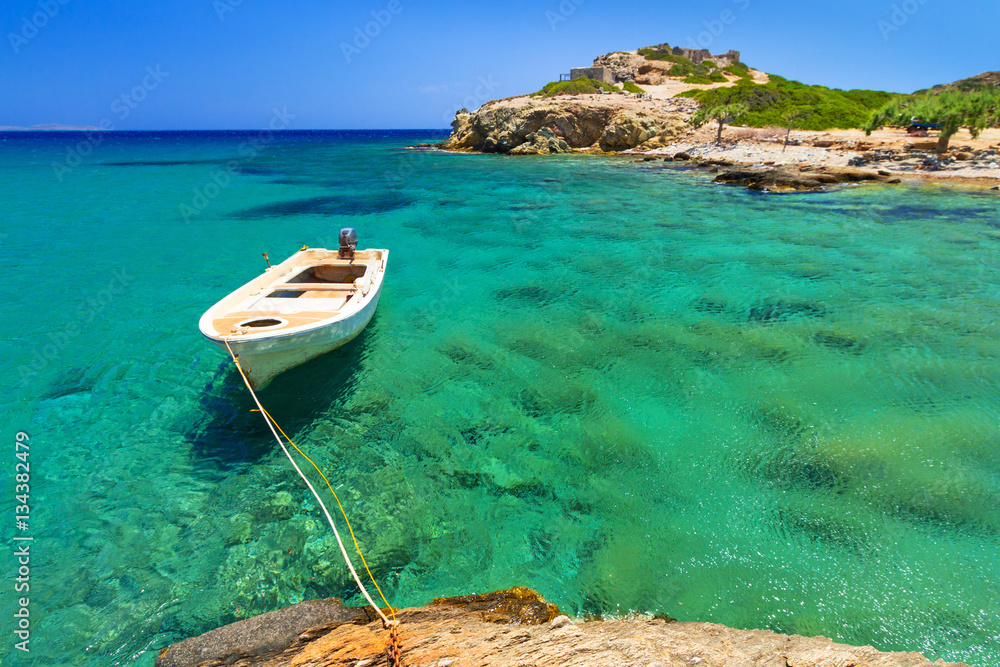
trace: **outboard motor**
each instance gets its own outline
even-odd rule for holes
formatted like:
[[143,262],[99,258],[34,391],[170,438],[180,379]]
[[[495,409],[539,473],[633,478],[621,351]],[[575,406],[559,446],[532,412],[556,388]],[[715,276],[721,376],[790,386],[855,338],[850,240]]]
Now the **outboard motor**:
[[358,242],[358,237],[355,228],[341,228],[339,235],[339,252],[338,257],[343,258],[348,257],[353,259]]

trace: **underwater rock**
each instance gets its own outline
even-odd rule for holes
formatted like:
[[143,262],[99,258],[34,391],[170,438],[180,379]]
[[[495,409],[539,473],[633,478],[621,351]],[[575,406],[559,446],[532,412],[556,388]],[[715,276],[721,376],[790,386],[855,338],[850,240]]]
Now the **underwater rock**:
[[[763,630],[738,630],[711,623],[675,622],[668,618],[571,622],[535,592],[523,587],[481,595],[437,599],[427,606],[396,611],[403,663],[410,665],[477,665],[483,667],[526,665],[593,667],[612,665],[641,665],[734,667],[748,665],[794,665],[798,667],[819,667],[823,665],[863,665],[867,667],[956,667],[962,663],[930,662],[919,653],[887,652],[835,643],[828,638],[778,634]],[[220,628],[161,650],[155,667],[183,667],[229,665],[236,667],[258,667],[386,665],[390,639],[380,620],[369,622],[372,612],[344,607],[334,598],[306,602]]]
[[231,526],[226,536],[225,541],[226,546],[231,546],[248,542],[253,537],[252,524],[252,517],[245,513],[239,513],[230,518]]

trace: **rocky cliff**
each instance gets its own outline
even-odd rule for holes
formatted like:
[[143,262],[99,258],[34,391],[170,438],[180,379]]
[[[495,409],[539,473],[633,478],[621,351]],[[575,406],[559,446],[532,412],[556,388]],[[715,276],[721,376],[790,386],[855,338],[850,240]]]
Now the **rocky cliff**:
[[619,151],[634,148],[651,149],[665,145],[689,131],[681,116],[664,108],[662,104],[623,93],[611,93],[603,95],[580,95],[539,98],[524,96],[486,103],[475,112],[459,111],[452,123],[452,135],[442,146],[447,149],[518,155],[562,153],[573,151]]
[[[426,606],[397,611],[402,663],[409,667],[516,666],[632,667],[637,665],[667,667],[913,667],[957,665],[961,663],[931,663],[918,653],[890,653],[835,643],[823,637],[809,638],[757,630],[737,630],[710,623],[676,622],[668,618],[632,620],[573,622],[529,589],[517,588],[490,594],[438,599]],[[235,623],[161,650],[155,667],[378,667],[392,664],[389,633],[363,609],[343,607],[337,599],[306,601],[288,608]]]

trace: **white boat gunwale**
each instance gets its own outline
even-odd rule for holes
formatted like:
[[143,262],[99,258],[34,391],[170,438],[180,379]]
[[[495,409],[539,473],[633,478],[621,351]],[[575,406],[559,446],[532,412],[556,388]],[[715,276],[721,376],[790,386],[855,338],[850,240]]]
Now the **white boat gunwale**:
[[246,377],[254,389],[263,388],[277,375],[348,343],[362,332],[374,316],[381,296],[388,256],[387,249],[356,250],[357,236],[352,228],[341,230],[341,249],[304,248],[235,289],[204,312],[199,321],[200,333],[218,347],[231,352],[247,362]]
[[[281,263],[271,267],[226,295],[204,313],[199,322],[199,329],[203,336],[217,344],[223,344],[227,340],[234,346],[255,341],[275,340],[294,337],[327,327],[339,320],[344,320],[364,309],[365,305],[380,294],[388,253],[388,249],[369,249],[356,251],[356,258],[363,260],[346,263],[365,264],[368,268],[362,279],[369,281],[370,287],[366,295],[357,283],[293,283],[289,282],[315,266],[344,263],[343,259],[337,257],[337,251],[320,248],[306,248],[297,252]],[[310,291],[310,285],[316,291],[341,291],[362,295],[359,299],[346,303],[338,311],[330,311],[328,316],[315,321],[276,328],[264,327],[259,330],[220,332],[212,322],[226,316],[244,299],[267,292],[272,293],[282,291]],[[281,316],[289,314],[263,310],[251,316],[247,314],[243,319],[247,321],[259,318],[286,319]],[[223,309],[223,304],[227,304],[230,309]],[[299,312],[321,312],[303,310]],[[266,294],[260,298],[268,298]]]

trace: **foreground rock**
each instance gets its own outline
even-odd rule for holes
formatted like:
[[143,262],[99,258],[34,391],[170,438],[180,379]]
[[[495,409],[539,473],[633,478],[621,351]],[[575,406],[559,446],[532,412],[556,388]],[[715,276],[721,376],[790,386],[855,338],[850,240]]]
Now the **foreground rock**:
[[900,179],[894,178],[889,174],[868,170],[846,167],[824,167],[816,168],[785,165],[777,167],[740,167],[726,170],[715,177],[714,182],[744,186],[751,190],[771,192],[787,192],[820,190],[832,185],[848,183],[877,182],[898,183]]
[[[496,593],[434,600],[430,605],[398,611],[403,662],[410,667],[525,666],[623,667],[637,665],[735,667],[821,667],[832,666],[879,667],[909,667],[957,665],[962,663],[931,663],[918,653],[884,653],[869,647],[855,647],[834,643],[828,639],[781,635],[761,630],[737,630],[709,623],[681,623],[660,619],[574,623],[529,589],[517,588]],[[363,610],[344,607],[335,599],[299,603],[287,609],[232,624],[162,650],[156,667],[231,666],[240,667],[374,667],[388,664],[389,638],[380,621],[372,622]],[[319,623],[309,625],[319,614]]]
[[666,145],[690,130],[679,115],[664,109],[660,105],[623,94],[608,94],[534,98],[525,96],[487,103],[475,112],[459,111],[452,123],[453,133],[442,146],[447,149],[519,155],[531,155],[561,153],[576,150],[611,152],[636,148],[650,150]]

